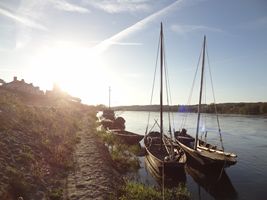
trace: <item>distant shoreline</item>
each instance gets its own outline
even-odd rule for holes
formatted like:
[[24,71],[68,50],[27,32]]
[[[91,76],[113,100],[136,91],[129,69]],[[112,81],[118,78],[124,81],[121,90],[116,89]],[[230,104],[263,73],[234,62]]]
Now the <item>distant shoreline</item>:
[[[216,104],[216,108],[218,113],[221,114],[229,114],[250,115],[267,115],[267,102],[260,102],[256,103],[222,103]],[[129,106],[120,106],[112,107],[112,109],[119,111],[158,111],[159,109],[159,105],[133,105]],[[177,112],[184,112],[197,113],[198,107],[198,105],[188,105],[190,106],[182,105],[168,106],[164,105],[163,108],[164,111]],[[204,104],[202,105],[203,109],[203,112],[208,113],[216,113],[215,110],[215,104]]]

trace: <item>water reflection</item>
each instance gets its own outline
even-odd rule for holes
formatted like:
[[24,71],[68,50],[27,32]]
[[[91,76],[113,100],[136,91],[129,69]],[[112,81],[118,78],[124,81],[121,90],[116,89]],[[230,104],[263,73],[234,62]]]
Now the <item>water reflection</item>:
[[236,191],[230,179],[225,171],[225,170],[209,170],[202,169],[191,164],[186,164],[185,169],[187,173],[191,176],[198,185],[199,187],[199,199],[201,199],[201,188],[204,188],[206,192],[207,192],[216,199],[237,199],[238,196]]
[[155,170],[149,162],[149,161],[146,156],[144,159],[145,167],[145,168],[150,174],[152,176],[159,186],[162,186],[164,180],[164,186],[169,188],[176,187],[180,184],[185,184],[186,180],[186,176],[185,171],[183,168],[171,174],[165,174],[164,177],[156,170]]

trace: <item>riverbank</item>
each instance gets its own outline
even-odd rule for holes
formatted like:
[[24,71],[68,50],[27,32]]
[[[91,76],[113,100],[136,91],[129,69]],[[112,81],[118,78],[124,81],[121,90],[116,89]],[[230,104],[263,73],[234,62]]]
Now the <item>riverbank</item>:
[[95,128],[94,124],[96,111],[94,107],[90,107],[76,102],[72,102],[62,98],[52,99],[28,95],[24,95],[6,90],[0,90],[0,153],[0,199],[11,200],[16,200],[20,197],[24,199],[40,199],[44,200],[49,199],[53,200],[68,199],[107,199],[110,194],[115,192],[116,182],[120,180],[120,176],[116,172],[113,166],[107,149],[94,132]]

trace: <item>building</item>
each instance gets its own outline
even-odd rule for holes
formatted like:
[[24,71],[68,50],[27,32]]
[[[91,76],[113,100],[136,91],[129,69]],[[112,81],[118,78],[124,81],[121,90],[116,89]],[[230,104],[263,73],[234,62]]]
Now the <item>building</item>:
[[18,80],[16,76],[15,76],[12,82],[6,83],[3,80],[1,88],[2,87],[8,89],[17,91],[29,94],[38,95],[44,95],[44,92],[37,87],[33,86],[33,84],[31,83],[27,83],[23,80],[25,79],[19,80]]

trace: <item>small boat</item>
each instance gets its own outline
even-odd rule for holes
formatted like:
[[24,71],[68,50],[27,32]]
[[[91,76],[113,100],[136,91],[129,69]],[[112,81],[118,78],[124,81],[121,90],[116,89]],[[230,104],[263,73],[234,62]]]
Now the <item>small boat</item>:
[[134,145],[139,144],[139,143],[144,137],[144,135],[139,135],[139,134],[124,130],[120,129],[110,129],[107,131],[109,131],[122,141],[122,142],[127,144],[130,145]]
[[110,96],[111,90],[109,86],[109,107],[101,112],[97,113],[98,121],[106,130],[109,129],[120,129],[124,130],[125,128],[125,122],[124,118],[120,117],[116,117],[115,114],[114,110],[111,109],[110,104]]
[[[168,138],[164,135],[163,130],[163,78],[164,70],[166,70],[165,62],[164,57],[163,46],[163,27],[161,22],[160,39],[160,123],[159,125],[155,119],[155,123],[153,127],[154,127],[156,123],[159,127],[160,131],[151,131],[147,133],[147,129],[144,138],[144,143],[147,153],[146,157],[151,166],[155,171],[161,175],[170,174],[178,170],[184,170],[184,166],[186,161],[186,157],[185,154],[178,152],[180,151],[175,151],[175,149],[172,142],[169,142]],[[169,126],[171,131],[170,123],[169,125]],[[165,81],[167,81],[166,78],[165,76]]]
[[[199,139],[198,135],[199,133],[200,117],[202,110],[202,99],[203,81],[205,61],[206,36],[204,39],[202,54],[202,63],[201,78],[200,91],[198,108],[198,112],[196,132],[195,139],[187,133],[186,129],[183,128],[181,132],[179,131],[175,132],[175,138],[177,142],[186,154],[189,161],[196,162],[202,166],[215,168],[214,167],[224,168],[233,165],[237,162],[236,159],[237,156],[233,153],[225,152],[222,142],[221,130],[219,122],[218,114],[217,113],[216,104],[214,103],[216,114],[220,139],[221,144],[222,148],[218,148],[217,146],[210,144],[205,141]],[[207,131],[205,134],[207,135]]]

